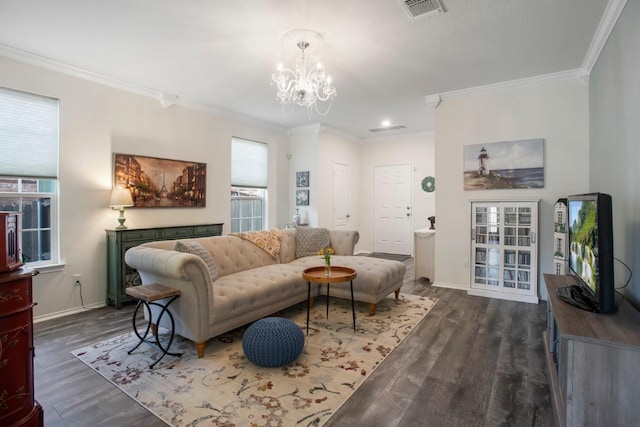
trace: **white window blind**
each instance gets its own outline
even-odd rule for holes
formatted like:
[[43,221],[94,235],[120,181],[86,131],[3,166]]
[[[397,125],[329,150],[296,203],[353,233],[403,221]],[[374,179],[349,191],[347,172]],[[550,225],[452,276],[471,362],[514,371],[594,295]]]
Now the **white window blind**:
[[236,187],[253,188],[267,188],[268,180],[268,144],[236,138],[232,138],[231,185]]
[[58,139],[59,133],[58,122],[58,100],[51,98],[26,93],[0,87],[0,175],[8,177],[24,177],[58,179]]

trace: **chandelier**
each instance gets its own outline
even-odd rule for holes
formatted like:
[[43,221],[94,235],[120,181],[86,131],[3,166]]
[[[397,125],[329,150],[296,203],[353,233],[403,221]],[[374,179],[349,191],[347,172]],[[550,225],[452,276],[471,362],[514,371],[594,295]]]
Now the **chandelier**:
[[[307,108],[308,118],[314,109],[319,115],[326,115],[330,110],[333,99],[337,94],[336,90],[332,85],[331,77],[327,75],[323,66],[319,62],[315,67],[309,65],[305,56],[305,51],[310,45],[309,38],[297,40],[296,46],[301,50],[301,56],[296,62],[295,71],[285,68],[279,63],[277,73],[272,74],[272,84],[276,83],[277,89],[276,99],[281,103],[284,113],[286,114],[285,107],[299,105]],[[322,36],[318,33],[308,30],[294,30],[284,36],[290,38],[299,35],[310,35],[310,39],[322,40]],[[318,106],[318,101],[324,102],[329,101],[327,108],[321,112]]]

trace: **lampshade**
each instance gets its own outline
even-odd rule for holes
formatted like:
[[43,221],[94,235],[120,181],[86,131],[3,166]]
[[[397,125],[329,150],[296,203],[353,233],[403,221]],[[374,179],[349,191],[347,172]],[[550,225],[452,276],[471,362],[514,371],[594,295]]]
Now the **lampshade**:
[[134,206],[133,200],[130,191],[126,188],[117,187],[112,189],[109,207],[114,208],[126,207],[130,206]]

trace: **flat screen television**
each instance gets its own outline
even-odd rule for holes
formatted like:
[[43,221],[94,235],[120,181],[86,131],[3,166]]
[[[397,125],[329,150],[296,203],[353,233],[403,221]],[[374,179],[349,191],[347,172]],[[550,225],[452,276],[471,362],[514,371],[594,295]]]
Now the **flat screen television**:
[[564,300],[578,307],[595,312],[604,313],[610,313],[616,310],[615,298],[612,211],[612,199],[610,195],[601,193],[590,193],[567,197],[570,254],[569,263],[569,268],[572,274],[578,278],[579,284],[558,289],[558,295]]

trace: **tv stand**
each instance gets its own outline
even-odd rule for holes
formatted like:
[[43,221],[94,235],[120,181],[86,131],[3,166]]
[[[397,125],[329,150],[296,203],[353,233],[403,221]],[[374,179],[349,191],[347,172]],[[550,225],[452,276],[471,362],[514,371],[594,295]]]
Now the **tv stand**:
[[640,365],[640,314],[626,300],[620,299],[616,313],[598,314],[577,308],[561,300],[556,291],[568,284],[577,284],[577,277],[570,276],[544,274],[544,279],[548,293],[547,310],[547,327],[543,335],[546,361],[549,373],[552,403],[557,426],[585,426],[626,425],[640,418],[640,405],[636,402],[640,392],[638,372]]

